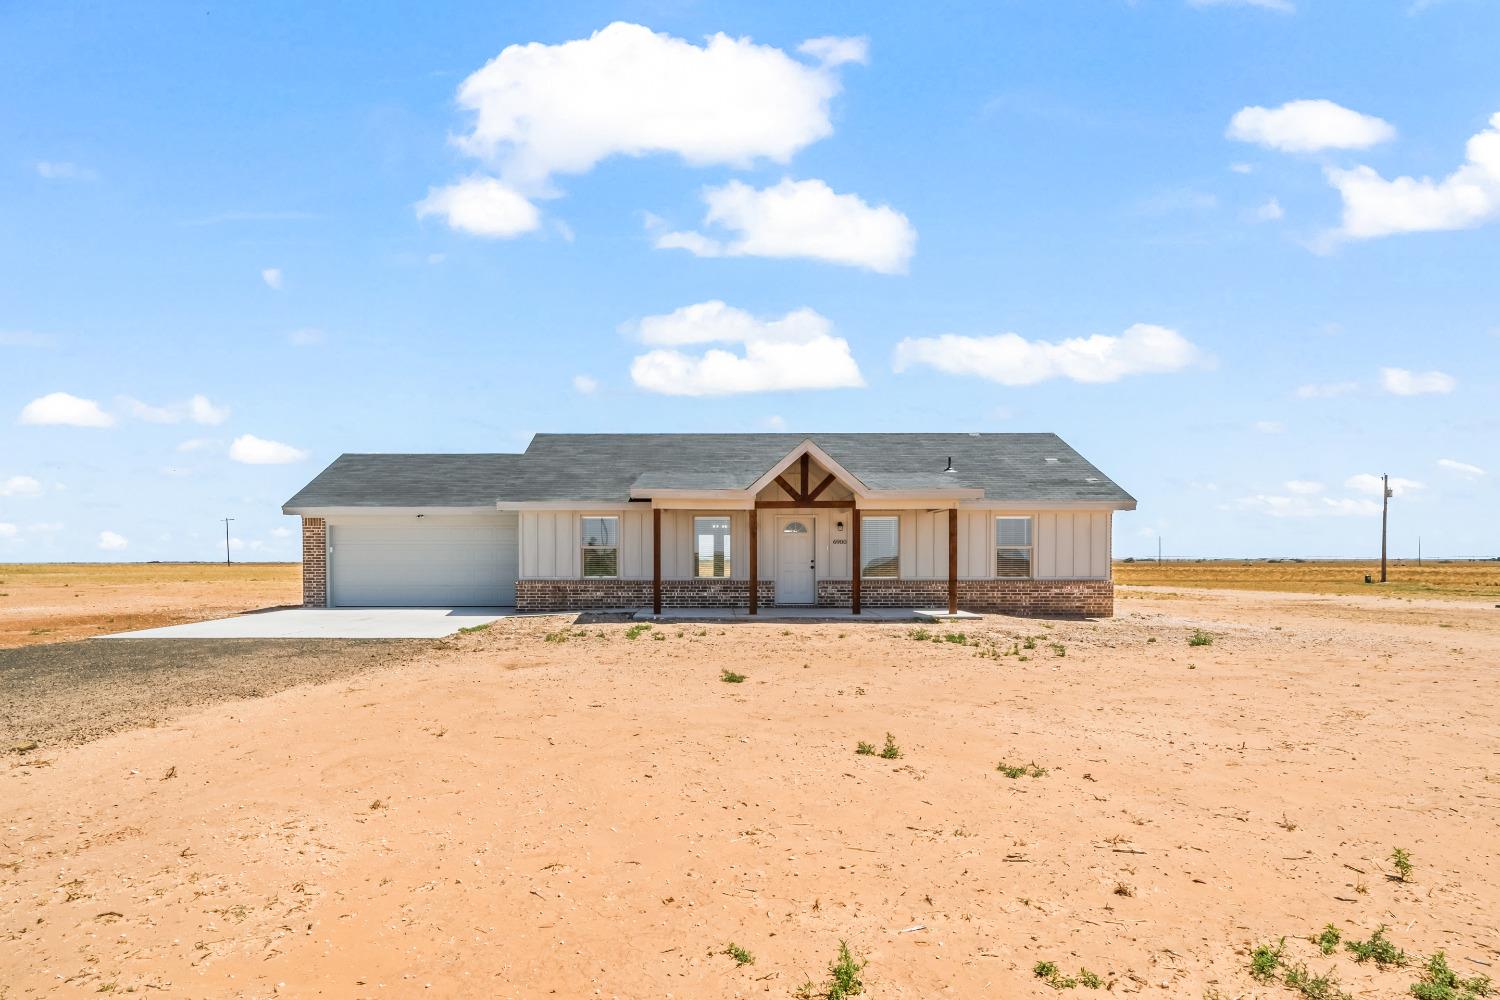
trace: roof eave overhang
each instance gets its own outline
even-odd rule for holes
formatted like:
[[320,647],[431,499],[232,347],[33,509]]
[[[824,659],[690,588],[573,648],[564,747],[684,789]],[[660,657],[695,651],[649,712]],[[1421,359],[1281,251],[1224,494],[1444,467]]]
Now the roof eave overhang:
[[[916,502],[938,501],[949,502],[984,498],[983,490],[978,488],[955,487],[936,490],[878,490],[866,488],[852,491],[857,499],[874,501],[905,500]],[[734,490],[698,490],[634,487],[629,491],[632,500],[665,500],[680,501],[689,500],[742,501],[748,504],[752,503],[760,491],[756,489]]]
[[282,514],[319,517],[365,515],[433,515],[437,516],[485,513],[495,510],[495,506],[488,502],[481,504],[459,505],[283,505]]

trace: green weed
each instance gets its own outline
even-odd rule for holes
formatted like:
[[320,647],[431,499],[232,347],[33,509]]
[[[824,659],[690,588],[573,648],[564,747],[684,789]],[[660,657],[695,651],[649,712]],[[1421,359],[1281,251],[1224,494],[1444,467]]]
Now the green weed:
[[1396,870],[1399,881],[1408,882],[1414,870],[1410,854],[1403,848],[1397,847],[1393,850],[1389,860]]
[[1341,939],[1341,931],[1329,922],[1318,936],[1311,939],[1319,948],[1323,956],[1334,954]]
[[1284,949],[1284,937],[1278,941],[1277,946],[1263,945],[1258,946],[1251,951],[1250,970],[1252,977],[1262,982],[1268,982],[1273,979],[1280,964]]
[[755,960],[753,954],[744,948],[732,942],[724,946],[721,953],[734,959],[738,966],[743,966],[753,964]]
[[722,682],[734,684],[738,684],[742,683],[747,679],[746,675],[736,673],[727,669],[722,669],[720,678]]
[[1287,969],[1284,980],[1285,986],[1296,991],[1307,1000],[1353,1000],[1350,994],[1338,988],[1337,982],[1331,970],[1321,976],[1313,976],[1304,965],[1300,964]]
[[840,940],[838,957],[829,966],[829,979],[825,985],[819,986],[810,981],[804,984],[795,994],[798,1000],[842,1000],[863,994],[864,985],[859,975],[867,963],[855,962],[846,942]]
[[876,754],[876,749],[873,744],[865,741],[859,741],[856,748],[856,754],[861,755],[872,756]]
[[1468,979],[1462,979],[1448,966],[1444,952],[1439,951],[1430,958],[1426,964],[1422,979],[1410,986],[1410,993],[1419,1000],[1476,1000],[1493,995],[1494,989],[1488,976],[1478,975]]
[[1188,645],[1193,647],[1213,645],[1214,640],[1214,636],[1200,628],[1195,630],[1188,640]]
[[1002,761],[998,764],[996,769],[1010,779],[1017,779],[1023,777],[1041,778],[1048,773],[1046,769],[1038,767],[1034,762],[1027,766],[1017,766],[1009,765]]
[[628,640],[633,640],[637,639],[643,634],[651,630],[652,626],[647,623],[639,623],[628,628],[624,634]]
[[1382,969],[1388,966],[1402,967],[1408,964],[1408,956],[1385,937],[1386,925],[1380,925],[1366,941],[1352,940],[1345,943],[1346,949],[1354,955],[1356,962],[1362,963],[1369,960],[1373,960]]
[[900,748],[895,742],[892,734],[887,732],[884,746],[879,755],[882,759],[891,760],[902,758],[903,754]]

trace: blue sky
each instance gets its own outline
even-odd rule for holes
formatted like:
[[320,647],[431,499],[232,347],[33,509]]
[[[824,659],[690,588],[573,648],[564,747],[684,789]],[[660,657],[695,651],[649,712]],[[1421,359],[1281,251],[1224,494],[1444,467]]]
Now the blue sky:
[[533,431],[1056,430],[1140,499],[1139,511],[1116,516],[1116,554],[1154,554],[1158,532],[1169,555],[1345,556],[1375,551],[1379,500],[1366,477],[1388,471],[1403,482],[1391,516],[1394,553],[1500,556],[1496,480],[1500,478],[1500,104],[1500,6],[1480,0],[1036,2],[969,6],[638,3],[393,5],[6,5],[0,27],[0,560],[216,558],[231,514],[238,558],[297,558],[296,523],[278,505],[341,451],[519,451]]

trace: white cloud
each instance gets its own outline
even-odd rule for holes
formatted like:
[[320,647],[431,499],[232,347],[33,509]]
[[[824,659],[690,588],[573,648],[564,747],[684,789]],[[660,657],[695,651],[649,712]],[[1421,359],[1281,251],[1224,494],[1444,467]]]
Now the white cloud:
[[1343,199],[1342,225],[1326,238],[1331,242],[1340,239],[1368,239],[1402,233],[1469,229],[1500,216],[1500,112],[1490,117],[1489,128],[1471,137],[1466,144],[1466,162],[1442,180],[1401,176],[1389,181],[1367,165],[1351,169],[1327,168],[1324,173]]
[[78,397],[62,392],[54,392],[31,401],[22,410],[19,417],[20,423],[28,425],[62,425],[82,427],[111,427],[116,420],[104,411],[96,401]]
[[214,405],[204,395],[196,394],[188,401],[188,411],[190,419],[195,423],[212,426],[221,424],[229,417],[229,408]]
[[451,228],[479,236],[494,238],[508,238],[535,230],[540,223],[540,214],[535,205],[511,187],[494,178],[473,176],[446,187],[429,189],[428,196],[415,206],[419,218],[435,215],[441,216]]
[[128,547],[128,539],[114,531],[106,530],[99,533],[97,544],[99,549],[107,551],[120,551]]
[[1332,398],[1349,394],[1355,392],[1360,388],[1359,383],[1352,381],[1342,381],[1338,382],[1300,385],[1295,391],[1296,397],[1304,399]]
[[763,424],[766,429],[773,431],[784,431],[787,425],[785,419],[779,415],[770,415],[764,419]]
[[0,482],[0,497],[27,497],[40,495],[43,491],[42,484],[33,477],[24,475],[14,475]]
[[34,166],[39,177],[50,180],[96,180],[98,175],[95,171],[71,162],[63,161],[37,161]]
[[245,434],[238,437],[230,444],[229,455],[232,460],[246,464],[285,464],[299,462],[309,457],[309,452],[290,445]]
[[1296,9],[1291,0],[1188,0],[1188,5],[1200,8],[1218,6],[1244,6],[1253,7],[1285,13],[1294,13]]
[[265,284],[270,288],[277,291],[283,287],[283,273],[281,269],[273,267],[271,268],[266,268],[261,271],[261,276]]
[[849,63],[867,64],[868,60],[868,39],[862,36],[858,37],[825,36],[806,40],[798,47],[797,52],[810,56],[826,67],[834,67]]
[[1392,394],[1406,396],[1424,394],[1445,394],[1451,392],[1456,386],[1456,380],[1448,374],[1438,371],[1420,373],[1400,368],[1389,367],[1381,369],[1381,384],[1386,391]]
[[324,331],[317,328],[308,327],[294,330],[287,335],[287,340],[292,346],[301,347],[313,346],[323,343],[326,338]]
[[1476,479],[1487,475],[1485,470],[1475,465],[1447,458],[1437,460],[1436,465],[1441,468],[1459,475],[1465,478]]
[[1284,218],[1284,211],[1277,198],[1271,197],[1256,210],[1255,216],[1258,221],[1276,221]]
[[[684,307],[668,314],[647,317],[630,327],[644,343],[659,348],[634,358],[630,373],[636,385],[649,391],[672,395],[700,396],[755,392],[861,387],[865,384],[846,340],[833,335],[831,323],[817,312],[803,307],[775,320],[760,319],[717,300]],[[696,356],[674,349],[681,346],[714,343],[744,345],[743,355],[716,347]]]
[[574,376],[572,380],[572,385],[575,391],[581,394],[587,395],[595,393],[599,387],[598,381],[594,378],[586,374],[580,374]]
[[1094,335],[1055,342],[1027,340],[1014,333],[977,337],[948,334],[932,337],[903,339],[896,347],[894,368],[898,372],[923,364],[952,375],[975,375],[1009,386],[1028,385],[1059,377],[1087,383],[1112,382],[1129,375],[1179,371],[1203,359],[1198,349],[1176,331],[1156,325],[1135,324],[1118,336]]
[[6,522],[0,522],[0,539],[12,539],[18,537],[19,533],[19,528],[14,524]]
[[1253,106],[1243,108],[1233,116],[1226,134],[1228,138],[1253,143],[1284,152],[1310,152],[1327,149],[1365,149],[1394,138],[1397,130],[1384,120],[1345,108],[1331,101],[1319,99],[1290,101],[1276,108]]
[[[1380,476],[1364,473],[1351,476],[1345,482],[1345,487],[1356,492],[1380,497],[1382,493],[1382,481]],[[1418,481],[1396,477],[1390,477],[1389,486],[1394,496],[1400,496],[1424,489],[1426,484]]]
[[762,158],[785,164],[800,149],[832,133],[828,104],[841,88],[835,68],[843,62],[862,61],[865,51],[859,40],[817,39],[807,43],[817,65],[803,63],[777,48],[715,33],[701,46],[635,24],[615,22],[586,38],[555,45],[536,43],[510,46],[463,82],[456,97],[460,106],[476,114],[472,130],[454,140],[462,150],[496,167],[503,182],[528,195],[546,195],[552,175],[585,173],[607,157],[675,154],[691,165],[725,164],[744,168]]
[[1253,423],[1252,426],[1255,431],[1266,434],[1279,434],[1285,432],[1286,428],[1284,422],[1269,420],[1261,420]]
[[1375,501],[1353,498],[1312,497],[1304,494],[1291,496],[1258,494],[1237,499],[1228,505],[1228,509],[1244,510],[1280,518],[1308,518],[1326,516],[1371,516],[1380,514],[1380,504]]
[[725,256],[804,257],[864,268],[887,274],[905,273],[916,245],[916,231],[905,215],[887,205],[872,206],[853,194],[837,194],[822,180],[793,181],[789,178],[761,191],[736,180],[704,191],[706,206],[705,225],[722,227],[735,235],[723,241],[695,232],[668,233],[658,239],[656,246],[686,249],[700,256]]
[[1285,489],[1292,493],[1300,495],[1313,495],[1321,493],[1325,490],[1324,484],[1314,481],[1292,480],[1284,483]]
[[183,453],[188,453],[206,450],[217,447],[220,444],[210,439],[202,438],[196,438],[183,441],[176,446],[176,451]]
[[281,526],[270,529],[269,534],[273,537],[280,539],[288,538],[293,535],[292,529]]
[[1230,170],[1235,173],[1245,175],[1252,174],[1255,168],[1252,164],[1240,162],[1237,162],[1230,165]]
[[129,396],[121,396],[117,400],[130,416],[152,423],[172,424],[187,419],[199,424],[218,425],[228,418],[229,408],[216,406],[204,395],[196,394],[188,401],[160,406],[149,404]]

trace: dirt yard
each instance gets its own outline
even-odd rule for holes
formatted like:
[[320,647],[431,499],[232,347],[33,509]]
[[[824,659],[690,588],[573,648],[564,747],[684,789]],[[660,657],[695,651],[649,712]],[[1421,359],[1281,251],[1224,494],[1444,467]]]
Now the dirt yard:
[[[1462,976],[1500,972],[1500,694],[1500,611],[1482,603],[1240,594],[1125,595],[1116,620],[1054,623],[990,617],[938,642],[902,625],[659,626],[633,635],[626,623],[571,624],[563,617],[513,619],[336,680],[196,709],[162,726],[0,757],[0,994],[14,998],[116,992],[213,997],[781,997],[826,995],[830,963],[847,940],[869,998],[1059,996],[1032,971],[1042,961],[1079,983],[1061,995],[1088,996],[1084,968],[1114,993],[1178,999],[1297,996],[1249,977],[1250,948],[1286,938],[1277,980],[1300,962],[1359,997],[1405,997],[1419,970],[1359,963],[1341,945],[1326,957],[1307,939],[1331,923],[1349,941],[1380,928],[1417,963],[1441,948]],[[1401,882],[1389,857],[1400,846],[1415,867]],[[889,733],[901,756],[880,757]]]
[[300,564],[273,564],[138,563],[132,564],[0,564],[0,649],[80,639],[109,633],[203,620],[260,608],[301,603]]

